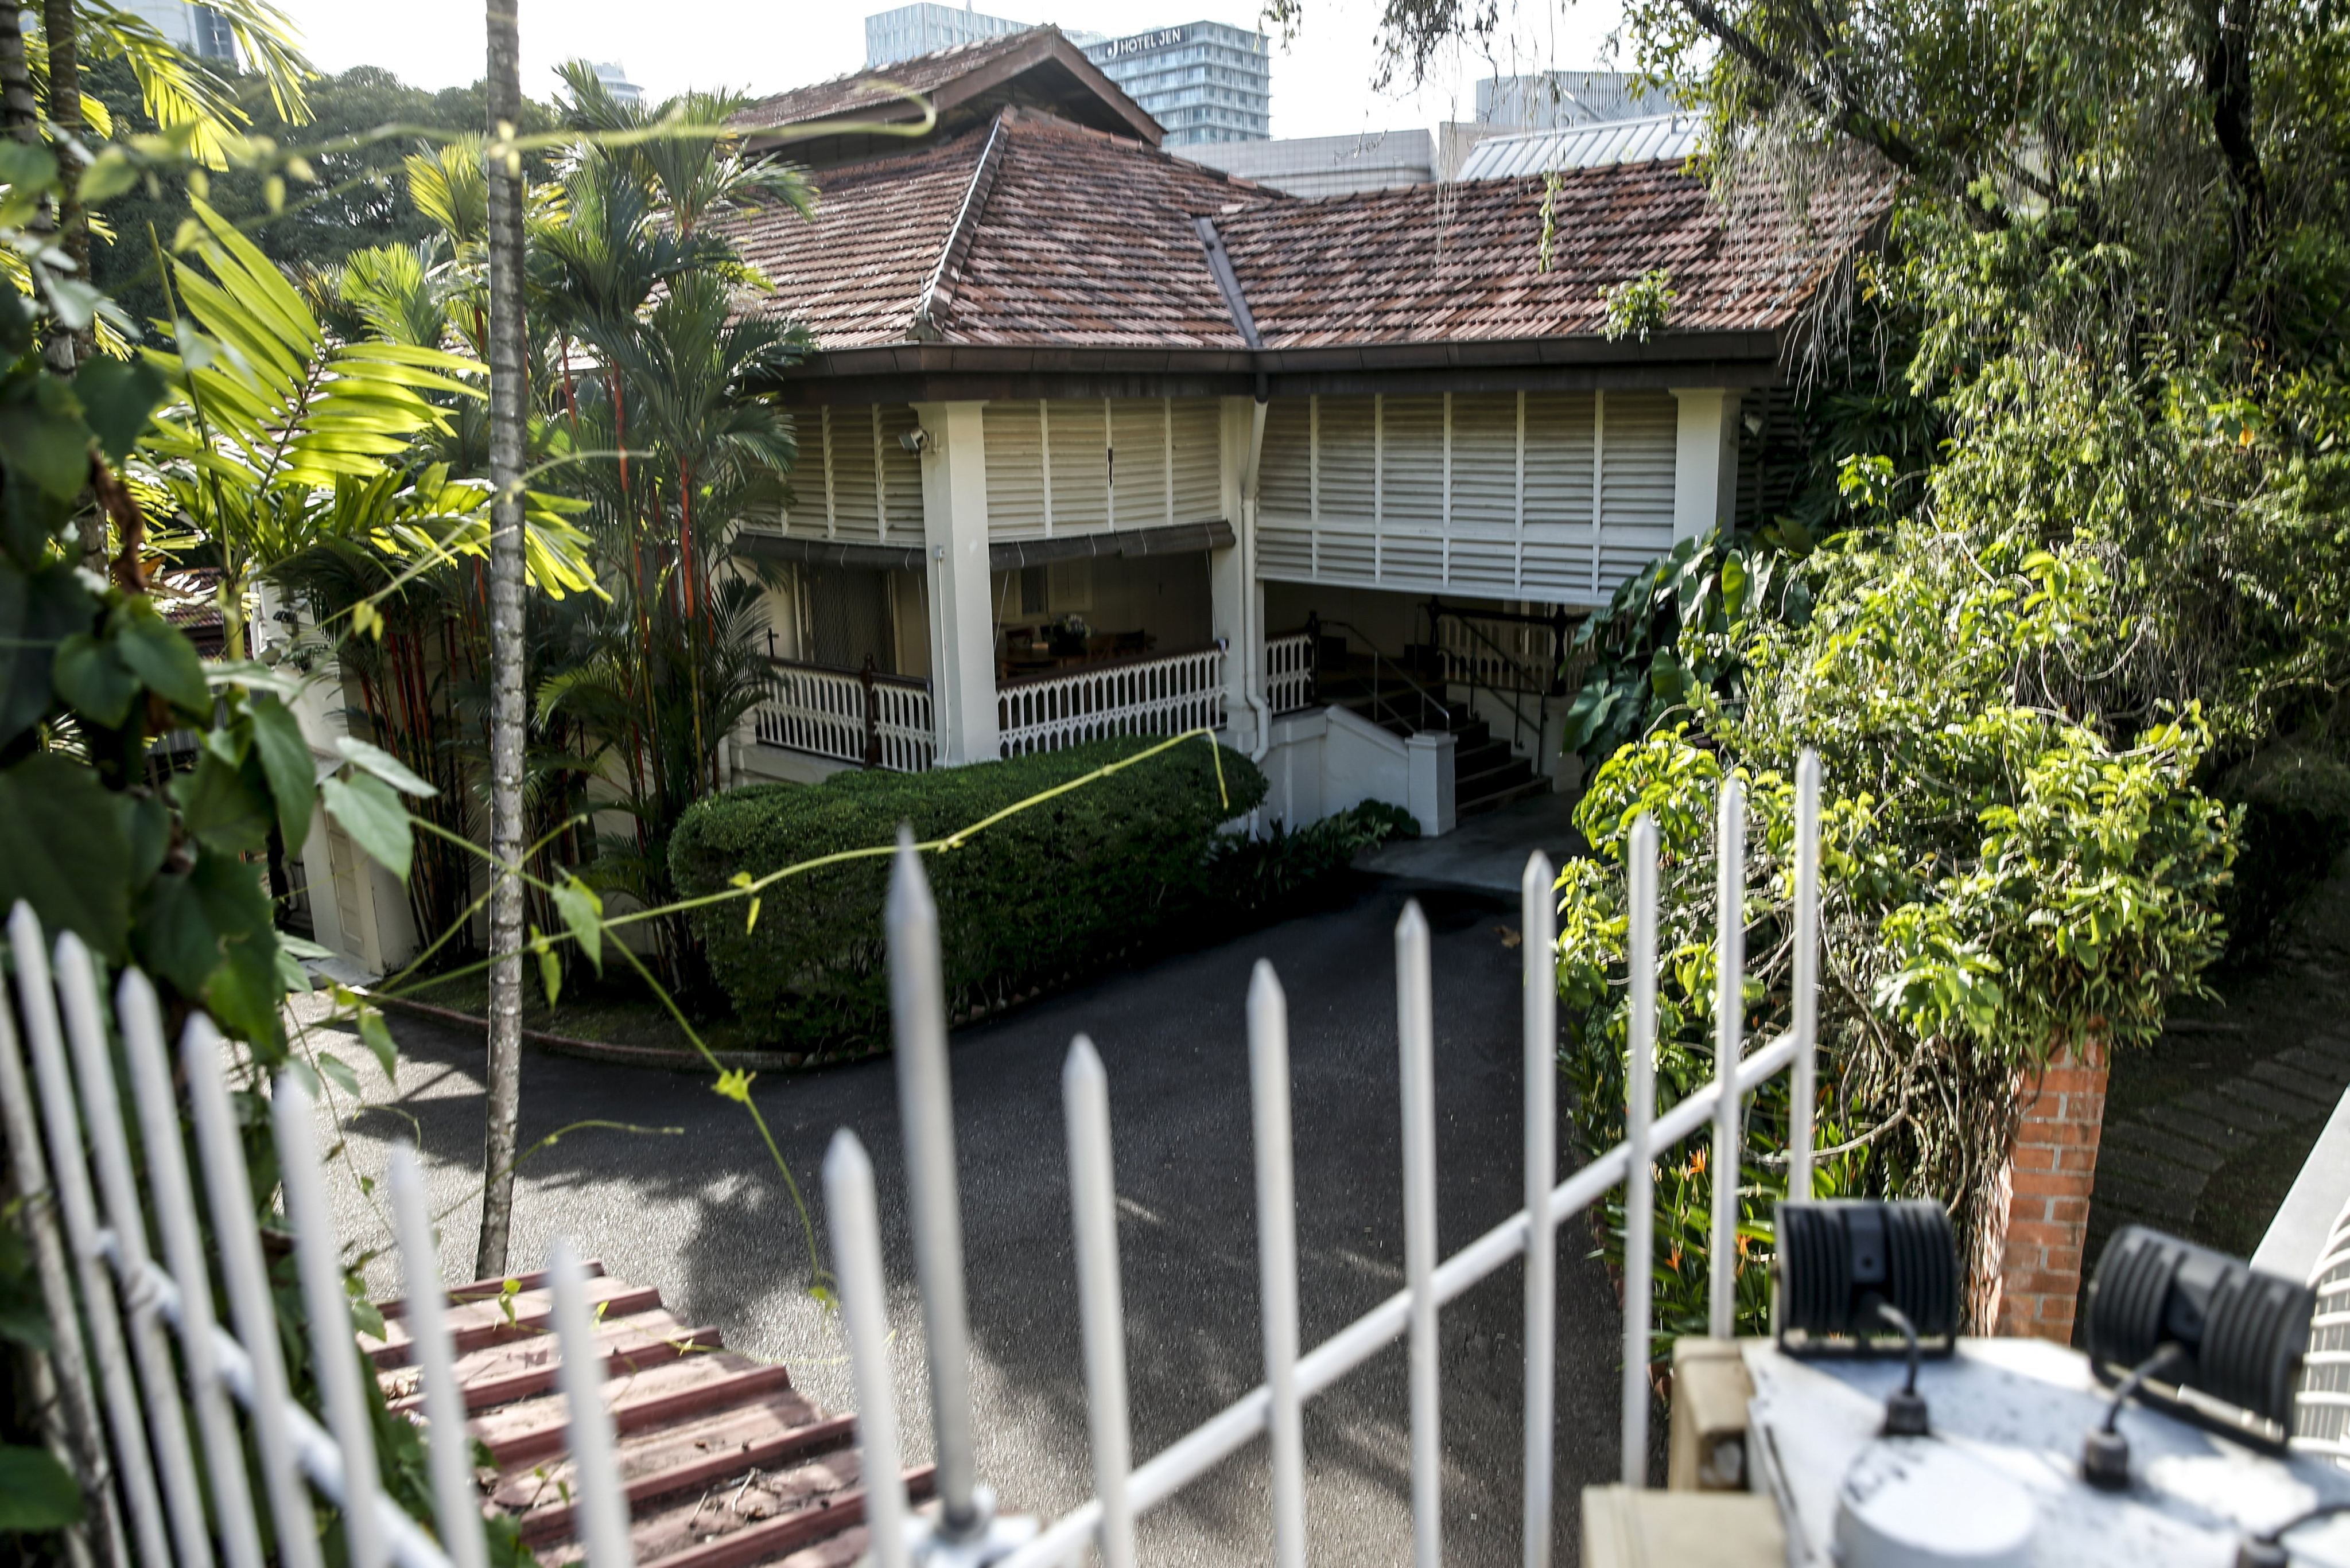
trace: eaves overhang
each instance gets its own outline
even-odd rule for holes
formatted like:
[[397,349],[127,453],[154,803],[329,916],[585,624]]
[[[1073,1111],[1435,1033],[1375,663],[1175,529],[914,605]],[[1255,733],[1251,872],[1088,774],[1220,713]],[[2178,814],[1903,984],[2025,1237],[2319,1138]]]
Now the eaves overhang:
[[1743,389],[1777,385],[1783,378],[1785,337],[1776,329],[1669,331],[1643,342],[1613,341],[1596,334],[1538,338],[1318,346],[1274,348],[901,343],[859,346],[819,353],[777,379],[785,402],[808,404],[1088,397],[1344,394],[1700,387]]

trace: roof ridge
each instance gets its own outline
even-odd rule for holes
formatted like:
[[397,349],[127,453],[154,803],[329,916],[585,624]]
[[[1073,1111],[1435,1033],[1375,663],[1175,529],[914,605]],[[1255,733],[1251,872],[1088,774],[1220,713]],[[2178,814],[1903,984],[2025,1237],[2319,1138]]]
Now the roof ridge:
[[943,309],[952,302],[949,284],[958,275],[970,249],[1003,155],[1006,123],[1014,118],[1007,109],[998,109],[935,265],[920,296],[909,328],[909,337],[918,340],[935,340],[943,335]]
[[1057,32],[1056,25],[1040,24],[1014,32],[963,41],[877,66],[870,65],[815,82],[782,88],[746,104],[740,112],[746,114],[777,99],[826,88],[889,82],[891,72],[910,66],[927,63],[963,52],[977,54],[1006,47],[1009,41],[1049,27]]

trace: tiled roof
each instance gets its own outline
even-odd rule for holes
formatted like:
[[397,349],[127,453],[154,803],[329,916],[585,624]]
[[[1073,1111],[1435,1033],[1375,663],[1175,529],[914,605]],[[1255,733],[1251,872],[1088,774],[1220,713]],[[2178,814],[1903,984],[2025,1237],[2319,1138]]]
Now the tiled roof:
[[1668,161],[1566,171],[1553,199],[1549,266],[1542,265],[1545,182],[1533,178],[1419,186],[1309,201],[1282,195],[1124,139],[1009,109],[986,126],[917,151],[824,172],[814,222],[782,210],[739,219],[734,236],[778,289],[745,301],[745,309],[798,319],[828,351],[921,340],[966,345],[1241,349],[1244,343],[1211,271],[1194,219],[1215,221],[1265,349],[1587,336],[1602,329],[1601,288],[1666,267],[1678,298],[1668,325],[1680,330],[1779,330],[1884,211],[1890,190],[1837,186],[1815,198],[1806,233],[1772,218],[1728,223],[1701,183]]
[[1670,161],[1578,170],[1562,174],[1552,205],[1549,267],[1542,266],[1545,182],[1537,178],[1410,187],[1295,203],[1255,203],[1218,222],[1266,348],[1593,335],[1603,327],[1602,288],[1666,267],[1678,297],[1668,325],[1681,330],[1772,330],[1786,326],[1812,290],[1851,250],[1882,210],[1890,192],[1835,191],[1814,199],[1813,233],[1799,236],[1783,223],[1762,218],[1728,224],[1703,185]]
[[900,106],[903,96],[879,84],[885,82],[913,92],[931,94],[955,79],[1033,41],[1031,30],[964,44],[777,94],[753,103],[733,118],[733,124],[744,129],[783,126]]
[[[839,169],[823,178],[813,223],[784,210],[748,216],[733,231],[739,244],[778,288],[749,306],[800,320],[827,349],[905,341],[918,335],[960,343],[1241,348],[1242,340],[1209,267],[1192,220],[1267,194],[1139,143],[1014,111],[986,128],[917,153]],[[917,312],[983,164],[988,164],[951,268],[919,335]]]
[[1085,346],[1243,347],[1241,337],[1209,266],[1193,218],[1263,194],[1199,165],[1100,133],[1022,117],[1003,121],[1006,140],[959,277],[951,282],[936,325],[946,340],[973,344],[1054,343]]
[[726,225],[746,258],[777,286],[775,294],[750,296],[746,308],[754,313],[784,316],[807,326],[826,348],[905,340],[920,295],[944,248],[989,132],[983,129],[904,156],[845,167],[824,175],[813,223],[783,207],[750,213]]

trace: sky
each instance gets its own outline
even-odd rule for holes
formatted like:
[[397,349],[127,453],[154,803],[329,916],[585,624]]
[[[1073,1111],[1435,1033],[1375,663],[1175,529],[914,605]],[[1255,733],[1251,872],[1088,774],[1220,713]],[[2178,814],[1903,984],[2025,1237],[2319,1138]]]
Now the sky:
[[[888,6],[880,0],[522,0],[523,86],[533,98],[553,96],[555,62],[574,57],[617,61],[655,99],[691,88],[735,87],[770,93],[863,68],[863,16]],[[1474,83],[1489,74],[1604,66],[1607,39],[1621,20],[1621,0],[1516,0],[1507,35],[1485,56],[1446,58],[1415,93],[1374,91],[1377,23],[1384,0],[1305,0],[1305,24],[1292,44],[1273,46],[1273,132],[1281,137],[1397,130],[1473,118]],[[429,89],[467,84],[481,77],[484,49],[482,0],[404,0],[395,7],[333,0],[277,0],[303,31],[313,63],[330,72],[370,63]],[[1010,17],[1117,36],[1196,19],[1256,26],[1260,0],[1008,0],[977,8]]]

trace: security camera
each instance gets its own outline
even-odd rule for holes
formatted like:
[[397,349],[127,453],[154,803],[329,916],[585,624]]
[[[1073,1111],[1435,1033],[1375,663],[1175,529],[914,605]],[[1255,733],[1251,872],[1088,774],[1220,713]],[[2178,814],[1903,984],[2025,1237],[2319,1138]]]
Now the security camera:
[[904,450],[918,456],[923,452],[929,441],[929,431],[918,426],[899,435],[899,443]]

